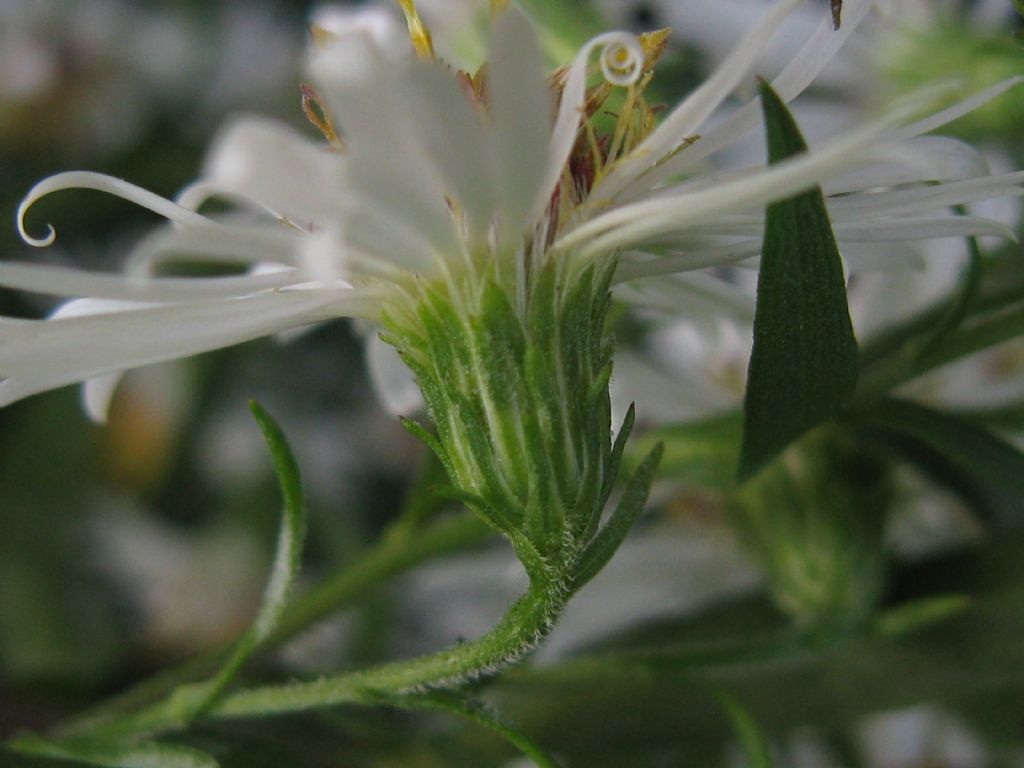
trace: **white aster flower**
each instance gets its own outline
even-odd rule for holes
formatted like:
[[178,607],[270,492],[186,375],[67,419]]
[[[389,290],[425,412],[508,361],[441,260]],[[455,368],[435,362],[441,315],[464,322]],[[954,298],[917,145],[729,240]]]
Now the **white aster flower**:
[[[42,196],[73,187],[103,190],[149,208],[173,222],[135,248],[124,276],[18,263],[0,263],[0,285],[70,298],[130,302],[76,317],[58,313],[47,320],[0,319],[0,405],[73,382],[102,379],[134,367],[188,356],[341,316],[381,321],[397,314],[422,285],[446,284],[456,304],[493,276],[521,313],[546,264],[569,276],[618,262],[615,283],[736,262],[759,254],[764,206],[824,183],[836,232],[841,244],[987,234],[1008,236],[1006,227],[982,217],[951,215],[950,206],[1021,192],[1022,172],[994,176],[961,144],[952,155],[948,143],[923,135],[1002,93],[1021,79],[1005,81],[937,113],[919,117],[930,101],[927,95],[868,125],[831,137],[800,157],[718,175],[699,172],[705,160],[760,124],[759,104],[750,102],[708,131],[709,119],[735,90],[749,85],[753,63],[800,0],[782,0],[769,8],[709,79],[654,125],[655,114],[643,98],[661,39],[611,32],[592,39],[568,67],[546,80],[533,28],[515,7],[499,15],[494,24],[488,69],[472,76],[433,59],[429,34],[405,1],[415,50],[397,51],[377,26],[336,24],[320,35],[309,64],[317,89],[305,89],[308,112],[330,140],[325,144],[270,120],[240,118],[217,138],[200,179],[173,202],[118,179],[91,172],[66,172],[41,181],[27,194],[17,214],[21,234],[32,245],[50,245],[55,234],[35,238],[26,229],[25,214]],[[814,80],[869,11],[869,0],[848,0],[842,29],[834,32],[828,15],[771,85],[786,101],[794,99]],[[162,277],[160,266],[182,258],[237,269],[224,277]],[[625,102],[606,136],[590,120],[614,86],[624,89]],[[264,216],[215,218],[196,211],[210,195],[226,198]],[[595,54],[607,84],[587,87]]]

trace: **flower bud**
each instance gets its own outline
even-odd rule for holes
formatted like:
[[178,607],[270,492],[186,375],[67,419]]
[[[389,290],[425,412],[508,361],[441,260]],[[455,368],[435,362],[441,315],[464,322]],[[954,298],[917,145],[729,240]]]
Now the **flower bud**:
[[841,629],[857,625],[870,615],[880,598],[884,580],[883,525],[890,498],[890,482],[883,462],[857,449],[848,439],[826,428],[813,431],[734,493],[727,508],[744,544],[765,569],[773,599],[800,627],[818,630]]

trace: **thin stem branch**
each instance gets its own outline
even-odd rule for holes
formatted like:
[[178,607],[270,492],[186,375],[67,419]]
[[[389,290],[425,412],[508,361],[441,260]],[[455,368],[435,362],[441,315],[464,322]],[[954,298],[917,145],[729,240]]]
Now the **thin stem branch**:
[[[411,660],[391,663],[308,682],[258,687],[227,695],[204,714],[204,718],[231,718],[269,716],[349,703],[377,703],[382,694],[398,695],[429,689],[452,688],[474,679],[494,673],[525,656],[547,635],[568,599],[561,578],[532,582],[528,592],[514,604],[494,628],[476,640],[456,645],[441,651]],[[154,735],[182,729],[188,725],[181,715],[189,703],[173,696],[135,714],[90,730],[88,734],[91,739],[115,740]]]
[[[287,641],[326,617],[353,602],[372,588],[435,557],[463,550],[493,535],[492,531],[473,516],[467,514],[441,520],[421,530],[409,531],[401,519],[381,537],[377,544],[323,582],[297,598],[263,647],[264,651]],[[212,672],[225,660],[231,649],[220,649],[192,659],[137,685],[127,691],[69,722],[58,731],[60,736],[71,737],[86,734],[129,711],[137,709],[161,698],[182,684],[201,679]]]

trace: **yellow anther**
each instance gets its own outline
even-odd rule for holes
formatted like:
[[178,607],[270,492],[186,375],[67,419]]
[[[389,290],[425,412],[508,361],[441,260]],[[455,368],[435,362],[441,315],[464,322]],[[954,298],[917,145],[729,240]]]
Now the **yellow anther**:
[[645,69],[648,69],[654,65],[663,53],[667,45],[672,29],[670,28],[663,28],[663,29],[641,34],[639,40],[644,52],[645,58]]
[[302,109],[308,120],[319,129],[334,149],[340,150],[344,149],[344,144],[336,130],[332,116],[312,86],[301,84],[302,98]]
[[417,54],[421,60],[434,60],[434,52],[430,33],[420,17],[415,6],[414,0],[398,0],[407,21],[410,39]]

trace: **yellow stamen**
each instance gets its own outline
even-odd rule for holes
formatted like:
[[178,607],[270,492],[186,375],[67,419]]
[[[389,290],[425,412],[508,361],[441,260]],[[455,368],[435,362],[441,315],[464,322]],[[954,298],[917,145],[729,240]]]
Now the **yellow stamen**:
[[410,39],[417,54],[420,59],[429,61],[434,59],[434,51],[430,33],[420,17],[415,6],[414,0],[398,0],[406,19],[409,32]]

